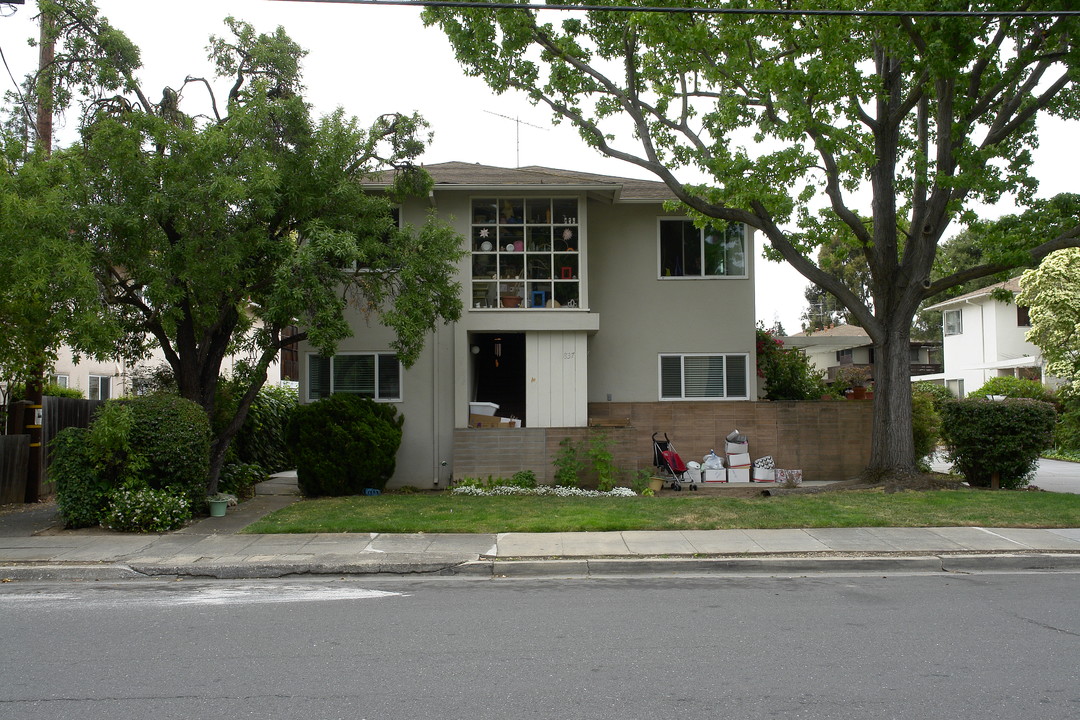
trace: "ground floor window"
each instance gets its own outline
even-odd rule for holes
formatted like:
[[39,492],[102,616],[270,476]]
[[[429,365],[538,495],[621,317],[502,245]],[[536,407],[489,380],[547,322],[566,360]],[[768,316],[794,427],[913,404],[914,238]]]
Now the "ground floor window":
[[961,399],[965,398],[964,379],[953,379],[951,380],[946,380],[946,386],[956,398]]
[[69,388],[69,376],[65,374],[54,374],[50,376],[50,383],[62,388]]
[[397,355],[390,353],[346,353],[328,358],[314,354],[308,355],[308,400],[317,400],[335,393],[347,393],[384,401],[397,401],[401,399],[401,368]]
[[111,396],[111,378],[108,376],[90,375],[88,386],[88,399],[93,400],[108,400]]
[[748,400],[748,354],[666,354],[660,356],[660,399],[666,400],[721,399]]

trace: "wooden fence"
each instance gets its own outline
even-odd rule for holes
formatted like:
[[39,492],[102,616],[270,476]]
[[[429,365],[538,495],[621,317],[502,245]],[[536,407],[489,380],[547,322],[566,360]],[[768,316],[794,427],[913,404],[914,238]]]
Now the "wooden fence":
[[29,455],[29,435],[0,435],[0,504],[20,503],[24,501],[27,466]]
[[45,396],[42,405],[42,446],[46,451],[39,454],[29,452],[29,435],[0,436],[0,440],[14,448],[18,442],[7,443],[7,438],[24,438],[26,447],[24,452],[0,449],[3,453],[0,462],[0,487],[4,497],[16,497],[14,488],[18,487],[18,498],[6,499],[2,502],[23,502],[26,490],[25,486],[29,463],[32,457],[38,457],[41,463],[40,482],[36,495],[39,499],[55,493],[55,483],[50,480],[47,472],[50,459],[49,443],[63,429],[69,427],[88,427],[94,414],[104,401]]

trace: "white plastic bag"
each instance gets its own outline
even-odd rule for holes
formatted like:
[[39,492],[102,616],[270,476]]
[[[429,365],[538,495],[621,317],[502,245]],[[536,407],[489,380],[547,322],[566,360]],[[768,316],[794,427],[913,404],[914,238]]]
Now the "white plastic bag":
[[704,457],[702,467],[707,470],[714,470],[723,468],[722,462],[719,456],[718,457],[712,449],[709,454]]

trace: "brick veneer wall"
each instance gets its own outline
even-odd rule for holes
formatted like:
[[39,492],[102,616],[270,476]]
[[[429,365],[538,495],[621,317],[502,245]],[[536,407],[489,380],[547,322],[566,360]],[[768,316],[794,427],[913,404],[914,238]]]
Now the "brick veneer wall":
[[653,467],[652,433],[665,433],[684,461],[700,460],[712,449],[722,456],[725,436],[736,428],[748,438],[751,458],[773,455],[777,468],[802,468],[805,480],[842,480],[856,476],[869,462],[873,401],[812,401],[795,403],[778,402],[591,403],[589,407],[590,428],[455,429],[453,478],[497,476],[506,477],[521,469],[532,469],[542,483],[553,481],[553,462],[562,439],[570,436],[575,442],[587,439],[593,432],[607,433],[616,466],[630,470]]

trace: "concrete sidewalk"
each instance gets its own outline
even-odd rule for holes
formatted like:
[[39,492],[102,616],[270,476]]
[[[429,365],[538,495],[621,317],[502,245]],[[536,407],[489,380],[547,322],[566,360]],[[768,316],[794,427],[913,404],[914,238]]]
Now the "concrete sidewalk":
[[0,516],[0,579],[29,580],[68,579],[113,579],[177,576],[228,578],[280,577],[303,574],[434,574],[490,577],[529,576],[596,577],[635,574],[663,575],[716,573],[917,572],[1009,570],[1080,570],[1080,528],[1051,530],[960,527],[932,528],[849,528],[567,533],[451,534],[355,534],[251,535],[238,532],[258,518],[296,501],[295,484],[286,476],[261,485],[257,497],[231,509],[223,518],[205,518],[179,531],[165,534],[129,535],[99,529],[56,531],[55,506],[38,506]]

